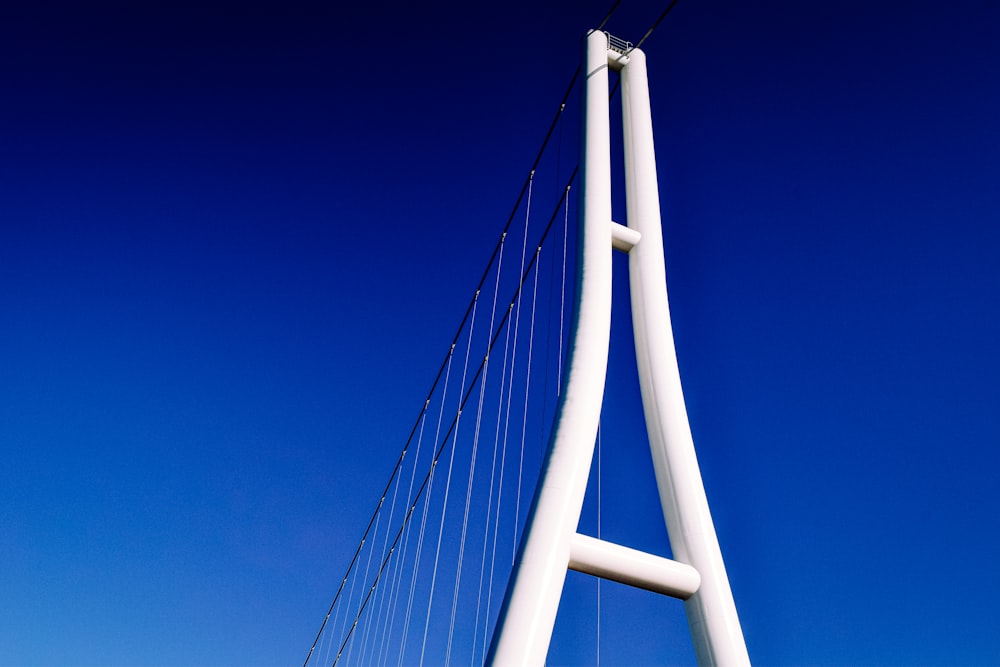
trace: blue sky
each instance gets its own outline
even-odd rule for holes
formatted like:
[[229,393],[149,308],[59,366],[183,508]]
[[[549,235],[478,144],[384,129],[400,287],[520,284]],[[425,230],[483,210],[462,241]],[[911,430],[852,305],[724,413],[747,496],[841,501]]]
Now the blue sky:
[[[0,556],[0,662],[7,664],[300,664],[574,68],[581,37],[609,8],[589,1],[482,7],[459,3],[403,8],[372,2],[346,9],[289,4],[183,7],[121,5],[5,7],[0,13]],[[647,42],[671,303],[680,364],[696,446],[751,657],[758,664],[995,664],[1000,661],[997,555],[1000,338],[998,249],[1000,209],[999,7],[988,2],[753,3],[683,0]],[[620,484],[602,508],[605,533],[628,544],[665,548],[636,413],[627,314],[616,313],[605,432],[630,445],[603,459],[606,484]],[[678,603],[614,590],[602,603],[602,662],[691,662]],[[560,623],[553,646],[553,663],[592,663],[591,631]],[[635,42],[664,7],[625,0],[606,29]],[[589,614],[592,590],[573,578],[568,618]],[[558,146],[574,152],[569,128]]]

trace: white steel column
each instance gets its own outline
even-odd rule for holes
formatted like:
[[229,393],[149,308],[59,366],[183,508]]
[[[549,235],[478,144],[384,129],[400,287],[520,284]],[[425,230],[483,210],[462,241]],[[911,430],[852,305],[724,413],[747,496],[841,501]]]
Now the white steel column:
[[[487,660],[489,664],[520,666],[544,665],[568,567],[684,600],[699,665],[749,666],[749,659],[700,474],[681,388],[669,312],[645,54],[596,30],[588,35],[586,52],[580,261],[575,315],[565,381],[547,457]],[[664,518],[676,562],[576,533],[592,461],[606,378],[611,317],[612,248],[628,253],[634,336],[644,412]],[[611,221],[610,135],[608,101],[608,67],[621,72],[628,227]]]
[[582,243],[574,323],[563,392],[543,472],[535,495],[526,530],[487,660],[489,664],[517,666],[544,664],[566,575],[589,475],[604,392],[610,336],[612,256],[608,55],[608,35],[596,30],[588,35],[586,45],[585,135],[583,145],[583,188],[581,196],[581,225]]
[[749,665],[749,659],[698,466],[680,381],[670,319],[663,252],[660,211],[647,77],[644,52],[632,50],[621,72],[628,227],[640,233],[641,240],[629,252],[630,288],[637,361],[645,416],[660,497],[675,560],[692,566],[701,574],[701,587],[684,602],[699,665]]

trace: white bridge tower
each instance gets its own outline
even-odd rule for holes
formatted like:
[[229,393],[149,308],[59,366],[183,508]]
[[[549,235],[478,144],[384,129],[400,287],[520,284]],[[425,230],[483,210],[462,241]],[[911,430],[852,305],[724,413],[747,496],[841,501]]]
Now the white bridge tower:
[[[544,665],[568,568],[683,599],[699,665],[749,665],[749,659],[697,462],[680,382],[669,313],[645,54],[600,31],[592,31],[586,39],[583,170],[580,277],[565,382],[545,464],[487,660],[491,664],[507,666]],[[644,413],[660,498],[674,558],[670,560],[577,533],[594,450],[605,384],[610,339],[613,249],[628,253],[635,342]],[[620,72],[622,91],[627,227],[611,220],[609,73],[612,69]]]

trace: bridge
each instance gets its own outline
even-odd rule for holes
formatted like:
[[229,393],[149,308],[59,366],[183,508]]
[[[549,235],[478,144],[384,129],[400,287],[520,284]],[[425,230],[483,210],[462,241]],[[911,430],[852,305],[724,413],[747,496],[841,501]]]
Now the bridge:
[[[697,462],[680,383],[669,315],[645,53],[631,43],[595,29],[587,35],[584,63],[569,86],[486,265],[426,392],[384,487],[376,495],[371,514],[303,664],[544,664],[569,570],[597,577],[595,662],[600,662],[600,579],[682,600],[699,664],[750,664]],[[602,460],[615,454],[604,450],[601,418],[612,338],[613,255],[627,257],[638,378],[655,474],[672,557],[609,540],[602,535]],[[582,87],[583,138],[578,166],[562,175],[546,148],[571,105],[576,86]],[[626,221],[613,221],[612,146],[609,104],[621,88]],[[555,190],[539,186],[548,167],[563,179]]]

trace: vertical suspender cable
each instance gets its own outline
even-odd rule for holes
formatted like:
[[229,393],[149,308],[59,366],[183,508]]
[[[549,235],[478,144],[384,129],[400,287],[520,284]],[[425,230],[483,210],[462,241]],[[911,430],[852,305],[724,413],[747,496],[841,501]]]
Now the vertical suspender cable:
[[[389,554],[382,563],[358,610],[355,620],[342,643],[333,664],[336,665],[350,641],[353,629],[357,624],[357,620],[363,612],[375,590],[377,584],[389,561],[392,556],[421,496],[427,491],[425,498],[425,507],[434,469],[447,444],[457,429],[462,411],[472,393],[471,385],[461,398],[458,410],[432,460],[431,467],[420,486],[414,495],[413,500],[393,541]],[[514,295],[489,344],[489,351],[493,348],[509,318],[515,302],[519,297],[524,284],[536,261],[534,255],[522,273],[519,285],[515,291]],[[540,238],[539,244],[543,244],[552,228],[559,210],[565,202],[560,200]],[[575,167],[568,180],[563,197],[567,196],[578,171]],[[484,368],[481,362],[470,383],[474,385]],[[466,368],[463,372],[463,387],[465,383],[468,359],[465,359]],[[400,650],[400,663],[401,665],[404,651]],[[449,376],[451,359],[449,356],[448,362]],[[409,625],[408,617],[405,625]],[[405,647],[405,638],[402,646]],[[478,300],[478,291],[476,296]]]
[[[490,592],[492,587],[493,567],[495,560],[497,534],[496,524],[499,520],[501,495],[505,460],[505,449],[500,450],[500,426],[503,415],[504,396],[506,387],[508,354],[509,349],[511,320],[507,318],[504,346],[504,353],[494,433],[494,439],[490,478],[490,491],[488,500],[484,532],[488,538],[484,540],[481,558],[481,564],[474,631],[473,652],[473,664],[475,664],[475,658],[479,624],[482,607],[482,592],[485,573],[486,552],[492,535],[492,552],[486,610],[486,624],[488,624],[490,601]],[[493,517],[493,502],[494,488],[497,493],[496,516],[493,531],[490,530],[490,524]],[[496,465],[498,449],[500,453],[500,468],[499,487],[495,484],[496,476]],[[484,624],[484,643],[486,626]]]
[[[516,360],[517,346],[519,338],[519,328],[521,308],[521,299],[519,292],[517,300],[514,327],[514,339],[512,353],[510,383],[513,383]],[[525,216],[525,230],[522,244],[521,265],[521,272],[524,273],[526,255],[528,215]],[[519,510],[520,492],[520,469],[519,474],[517,496],[517,504],[516,506]],[[514,530],[516,533],[518,512],[516,508],[514,516]],[[509,403],[512,394],[508,390],[508,403],[507,420],[510,416]],[[516,540],[514,545],[512,545],[512,550],[516,550]],[[529,212],[530,210],[530,189],[529,191]],[[523,445],[522,447],[522,458],[523,456]],[[506,437],[506,427],[505,429],[505,439]]]
[[[476,289],[477,294],[483,285],[502,244],[508,230],[525,195],[532,177],[543,156],[554,131],[565,109],[567,101],[579,77],[580,68],[576,68],[561,100],[559,107],[544,137],[531,167],[504,227],[499,240],[496,245]],[[304,660],[303,667],[307,667],[323,635],[335,607],[340,598],[345,584],[351,573],[374,521],[379,508],[376,506],[362,539],[349,564],[346,572]],[[418,415],[407,441],[386,485],[386,491],[390,487],[409,446],[420,420]],[[428,399],[432,396],[450,357],[447,354],[428,393]],[[471,301],[454,336],[452,346],[458,340],[472,309]]]
[[[481,376],[479,398],[474,432],[469,474],[462,524],[462,528],[454,586],[446,653],[445,664],[450,664],[455,622],[458,603],[469,516],[475,475],[475,471],[482,420],[485,393],[488,374],[490,353],[487,351],[483,361],[483,371]],[[491,336],[495,322],[496,310],[502,274],[502,256],[497,265],[496,279],[489,325],[487,334]],[[530,192],[527,206],[530,206]]]
[[[515,553],[517,548],[521,494],[523,482],[523,471],[524,455],[527,427],[528,404],[531,375],[531,365],[533,353],[534,329],[536,311],[538,270],[536,266],[534,279],[529,330],[529,342],[524,391],[524,401],[522,411],[522,423],[518,472],[517,489],[514,517],[514,531],[512,546]],[[535,255],[536,260],[540,255],[541,244],[536,248]]]
[[[602,450],[601,425],[599,422],[597,433],[597,449],[596,453],[597,463],[597,539],[602,539],[601,528],[602,488]],[[602,577],[596,577],[597,582],[596,637],[596,661],[597,667],[600,667],[601,659],[601,589]]]
[[[437,460],[436,455],[432,460],[430,470],[421,489],[426,486],[427,490],[424,500],[424,505],[415,553],[415,560],[412,572],[399,656],[399,664],[402,664],[410,623],[412,606],[424,536],[433,481]],[[440,405],[435,431],[434,444],[437,444],[440,433],[445,406],[448,383],[456,343],[453,343],[449,355],[449,374],[446,378],[445,386]],[[473,302],[478,301],[478,289]]]
[[[409,540],[411,524],[407,522],[399,557],[397,557],[394,567],[393,580],[390,590],[390,601],[387,612],[386,622],[387,626],[384,631],[380,642],[378,661],[379,666],[384,664],[386,643],[391,639],[394,617],[401,587],[402,567]],[[425,402],[424,413],[424,418],[421,423],[419,436],[408,488],[405,498],[411,498],[423,440],[424,429],[426,424],[426,410],[430,402],[430,398]]]
[[[425,617],[424,631],[420,657],[421,666],[424,661],[431,612],[433,601],[445,521],[446,517],[451,481],[451,476],[453,467],[458,435],[458,423],[462,413],[463,402],[458,408],[454,423],[452,447],[446,476],[444,496],[431,580],[430,590]],[[475,323],[475,311],[470,324],[460,388],[460,394],[464,392],[467,375],[469,359]]]

